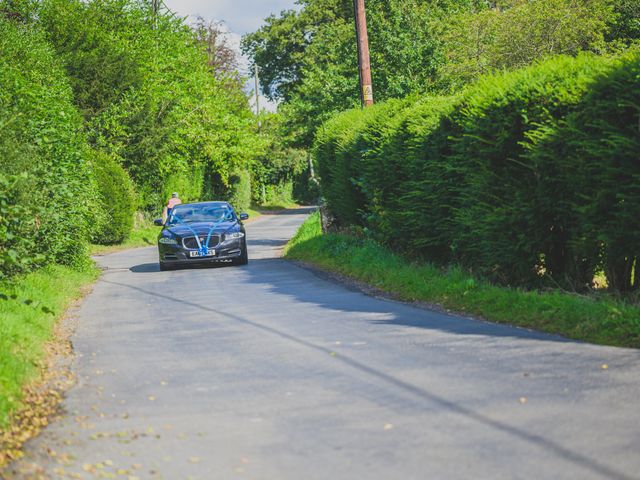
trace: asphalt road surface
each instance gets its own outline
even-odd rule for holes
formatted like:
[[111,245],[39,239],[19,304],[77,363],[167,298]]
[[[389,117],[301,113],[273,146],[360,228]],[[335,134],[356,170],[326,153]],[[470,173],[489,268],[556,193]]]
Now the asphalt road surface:
[[305,218],[304,212],[267,216],[247,225],[251,262],[246,266],[159,272],[155,248],[112,254],[99,260],[106,270],[79,312],[79,327],[74,337],[78,385],[70,390],[64,404],[67,415],[29,445],[26,462],[37,462],[49,478],[337,480],[442,479],[640,479],[640,351],[601,347],[423,309],[369,296],[279,258],[280,249]]

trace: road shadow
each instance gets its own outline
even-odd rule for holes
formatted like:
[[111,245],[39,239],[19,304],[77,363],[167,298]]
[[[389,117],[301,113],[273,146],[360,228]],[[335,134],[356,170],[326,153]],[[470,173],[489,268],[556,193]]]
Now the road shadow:
[[137,265],[134,266],[129,268],[129,272],[130,271],[134,273],[149,273],[158,272],[160,271],[158,262],[153,262],[155,263],[148,263]]
[[299,207],[291,208],[275,210],[262,210],[258,209],[261,215],[292,215],[309,214],[317,210],[317,206],[301,206]]
[[[549,341],[563,343],[585,343],[555,335],[549,334],[514,326],[494,323],[467,315],[446,312],[435,305],[431,308],[424,304],[413,304],[375,295],[353,282],[339,280],[332,274],[281,259],[257,259],[250,262],[247,281],[268,289],[275,294],[293,297],[302,302],[318,305],[336,312],[361,312],[367,314],[386,314],[384,320],[366,320],[370,323],[412,327],[439,331],[461,335],[479,335],[493,337],[506,337]],[[298,270],[299,280],[282,282],[282,273],[273,267],[273,262],[286,262],[289,268]],[[358,295],[321,295],[326,288],[333,293],[340,290],[346,290]]]
[[[248,241],[247,241],[249,248],[257,246],[277,247],[281,247],[285,246],[288,242],[287,240],[273,239],[250,239],[250,237]],[[248,251],[251,253],[251,250]]]
[[[271,290],[274,295],[284,295],[331,310],[327,315],[335,315],[342,311],[392,314],[393,320],[384,321],[397,325],[407,325],[444,331],[460,335],[478,335],[538,339],[548,341],[573,342],[569,340],[510,327],[482,322],[434,311],[424,310],[400,303],[369,297],[358,291],[333,282],[311,271],[279,259],[259,259],[251,262],[241,270],[246,281]],[[371,366],[347,354],[337,354],[330,348],[284,329],[275,327],[228,309],[215,308],[200,301],[194,301],[174,296],[169,292],[158,293],[149,287],[128,284],[124,281],[115,281],[102,277],[101,282],[133,290],[140,294],[176,303],[181,307],[195,308],[207,314],[213,313],[222,318],[307,349],[334,357],[335,361],[385,383],[424,405],[434,404],[445,410],[456,414],[542,449],[552,455],[591,471],[605,478],[627,480],[632,477],[545,436],[494,418],[480,410],[469,407],[448,398],[443,394],[405,380],[389,372]],[[282,305],[277,300],[274,305]],[[141,269],[150,268],[142,265]]]
[[[171,270],[179,271],[180,270],[193,270],[217,268],[222,268],[234,266],[231,261],[219,261],[206,264],[192,264],[194,265],[185,264],[171,267]],[[159,263],[157,261],[153,263],[146,263],[133,266],[128,269],[130,272],[139,274],[142,273],[160,273]]]

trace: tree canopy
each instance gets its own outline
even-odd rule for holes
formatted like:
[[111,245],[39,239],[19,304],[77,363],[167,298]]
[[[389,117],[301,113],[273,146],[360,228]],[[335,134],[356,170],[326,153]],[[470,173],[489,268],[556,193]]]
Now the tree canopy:
[[[546,57],[561,54],[575,55],[584,50],[603,54],[624,48],[640,38],[640,8],[635,0],[368,0],[366,4],[375,99],[403,98],[410,93],[450,93],[477,79],[480,75],[498,70],[519,68]],[[277,101],[298,146],[309,147],[319,125],[335,113],[360,103],[355,35],[352,0],[299,0],[300,10],[288,10],[268,18],[262,28],[245,36],[242,43],[243,50],[261,70],[261,90],[271,99]]]

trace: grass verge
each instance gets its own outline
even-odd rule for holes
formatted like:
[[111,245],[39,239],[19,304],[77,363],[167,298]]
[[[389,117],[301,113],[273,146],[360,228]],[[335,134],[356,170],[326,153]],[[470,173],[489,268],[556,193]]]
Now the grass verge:
[[524,327],[599,344],[640,348],[640,307],[602,296],[583,296],[560,291],[536,292],[495,286],[474,278],[460,268],[441,269],[429,264],[414,264],[370,240],[337,234],[322,235],[318,213],[313,213],[301,227],[285,249],[286,258],[307,262],[324,269],[342,274],[387,292],[402,300],[434,303],[451,310],[479,316],[491,321]]
[[301,206],[294,202],[269,202],[262,205],[254,205],[251,210],[247,212],[251,215],[251,211],[258,213],[257,210],[262,211],[274,211],[290,209]]
[[94,244],[90,246],[90,255],[104,255],[118,251],[134,248],[144,247],[156,245],[156,242],[160,228],[156,226],[151,222],[146,220],[138,223],[129,236],[123,243],[114,245],[100,245]]
[[92,264],[80,270],[59,266],[48,267],[31,274],[13,279],[9,282],[0,282],[0,430],[7,426],[11,413],[20,407],[24,386],[40,374],[46,344],[52,337],[54,326],[71,302],[81,296],[81,289],[95,280],[99,275],[99,270]]

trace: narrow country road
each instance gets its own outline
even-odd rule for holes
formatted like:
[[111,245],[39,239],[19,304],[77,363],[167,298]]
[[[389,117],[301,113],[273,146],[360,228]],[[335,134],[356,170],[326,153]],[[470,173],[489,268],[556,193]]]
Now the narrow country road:
[[490,479],[640,479],[640,351],[601,347],[422,309],[396,302],[370,297],[279,258],[280,249],[306,217],[301,210],[293,213],[265,216],[247,225],[251,261],[248,266],[181,270],[160,273],[154,248],[115,253],[100,260],[106,271],[80,310],[79,326],[74,338],[78,384],[68,392],[64,407],[68,414],[30,444],[25,464],[37,462],[50,478],[331,480]]

